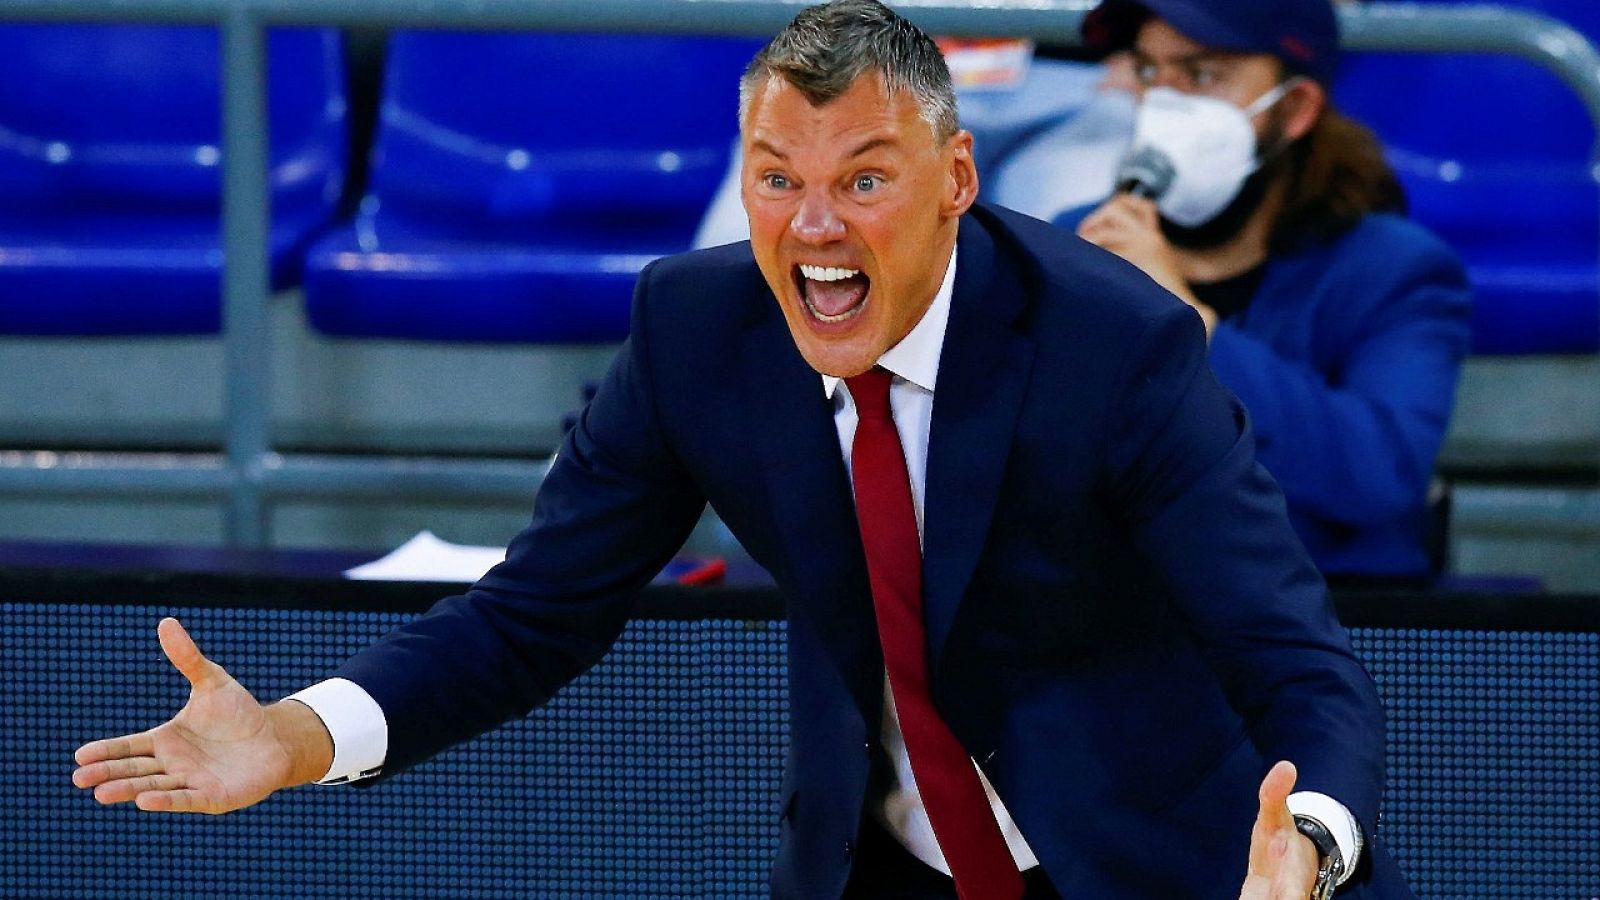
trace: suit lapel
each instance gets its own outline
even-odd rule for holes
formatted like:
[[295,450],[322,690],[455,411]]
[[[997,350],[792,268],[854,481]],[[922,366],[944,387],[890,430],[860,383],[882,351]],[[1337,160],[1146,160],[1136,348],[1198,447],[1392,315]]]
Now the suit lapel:
[[1015,327],[1028,299],[1014,269],[997,265],[994,241],[971,215],[962,220],[958,240],[959,251],[950,317],[941,354],[934,403],[927,464],[924,527],[924,599],[931,668],[936,670],[986,539],[997,500],[1034,357],[1034,341]]
[[760,453],[764,487],[782,543],[788,572],[783,573],[794,615],[805,615],[844,678],[866,722],[875,723],[881,713],[883,666],[869,586],[848,478],[843,463],[830,401],[825,397],[820,376],[801,357],[775,304],[771,315],[746,332],[742,350],[746,417]]

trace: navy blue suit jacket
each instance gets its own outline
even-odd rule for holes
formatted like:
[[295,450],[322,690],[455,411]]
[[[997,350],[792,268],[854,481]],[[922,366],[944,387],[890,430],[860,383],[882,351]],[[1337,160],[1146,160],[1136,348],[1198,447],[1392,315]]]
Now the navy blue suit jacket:
[[[935,397],[927,469],[924,562],[932,690],[946,721],[990,779],[1063,896],[1073,897],[1235,897],[1244,874],[1259,782],[1272,760],[1291,758],[1301,769],[1299,788],[1324,792],[1346,804],[1373,835],[1383,774],[1382,714],[1372,681],[1353,656],[1318,575],[1289,529],[1280,492],[1255,461],[1245,413],[1209,372],[1199,318],[1129,265],[1045,223],[981,206],[962,219],[953,301]],[[801,358],[745,244],[660,260],[640,275],[630,337],[541,486],[532,523],[482,581],[353,659],[340,673],[366,688],[383,707],[390,729],[387,775],[536,706],[602,656],[627,621],[635,595],[677,550],[708,500],[751,555],[774,576],[788,600],[792,739],[782,790],[782,840],[772,882],[779,897],[837,898],[876,769],[884,676],[863,556],[831,411],[818,376]],[[1379,848],[1363,864],[1363,880],[1405,895],[1392,864]]]

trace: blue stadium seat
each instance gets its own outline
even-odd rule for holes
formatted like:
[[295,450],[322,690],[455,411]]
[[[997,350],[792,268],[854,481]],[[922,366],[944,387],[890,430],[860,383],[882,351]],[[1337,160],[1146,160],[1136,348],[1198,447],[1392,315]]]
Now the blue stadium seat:
[[760,44],[749,40],[647,36],[411,32],[395,33],[391,43],[370,188],[353,225],[318,243],[309,254],[305,281],[308,316],[316,328],[330,335],[501,342],[571,343],[619,340],[625,334],[632,286],[638,271],[652,258],[688,249],[695,228],[725,170],[736,127],[737,78]]
[[[1600,351],[1600,191],[1589,170],[1595,131],[1581,102],[1554,74],[1530,62],[1501,56],[1351,54],[1334,89],[1339,106],[1380,133],[1409,196],[1414,216],[1449,240],[1465,256],[1475,288],[1474,350],[1483,354],[1588,353]],[[1508,4],[1568,21],[1593,39],[1600,36],[1600,5],[1590,0],[1512,0]]]
[[[0,94],[0,333],[42,335],[202,334],[219,331],[222,251],[220,237],[220,48],[218,32],[212,28],[19,24],[0,27],[0,58],[6,59],[7,86]],[[285,30],[272,33],[269,43],[272,161],[272,257],[275,283],[286,284],[297,278],[300,257],[315,232],[329,220],[343,184],[346,156],[344,82],[341,45],[335,31]]]

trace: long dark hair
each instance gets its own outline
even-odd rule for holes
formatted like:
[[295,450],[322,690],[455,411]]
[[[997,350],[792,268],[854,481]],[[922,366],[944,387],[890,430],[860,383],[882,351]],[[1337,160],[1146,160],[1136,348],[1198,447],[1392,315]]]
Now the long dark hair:
[[1273,249],[1284,250],[1307,238],[1326,242],[1343,234],[1367,214],[1378,212],[1406,213],[1407,204],[1402,186],[1386,159],[1380,141],[1370,129],[1338,112],[1330,103],[1309,132],[1288,150],[1290,171],[1288,193],[1272,232]]

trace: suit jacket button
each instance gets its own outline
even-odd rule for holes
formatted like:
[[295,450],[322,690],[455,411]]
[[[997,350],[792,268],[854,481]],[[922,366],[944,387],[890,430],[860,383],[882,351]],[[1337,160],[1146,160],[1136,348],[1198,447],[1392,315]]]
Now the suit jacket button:
[[844,843],[843,847],[846,858],[853,856],[855,845],[855,841],[847,839]]

